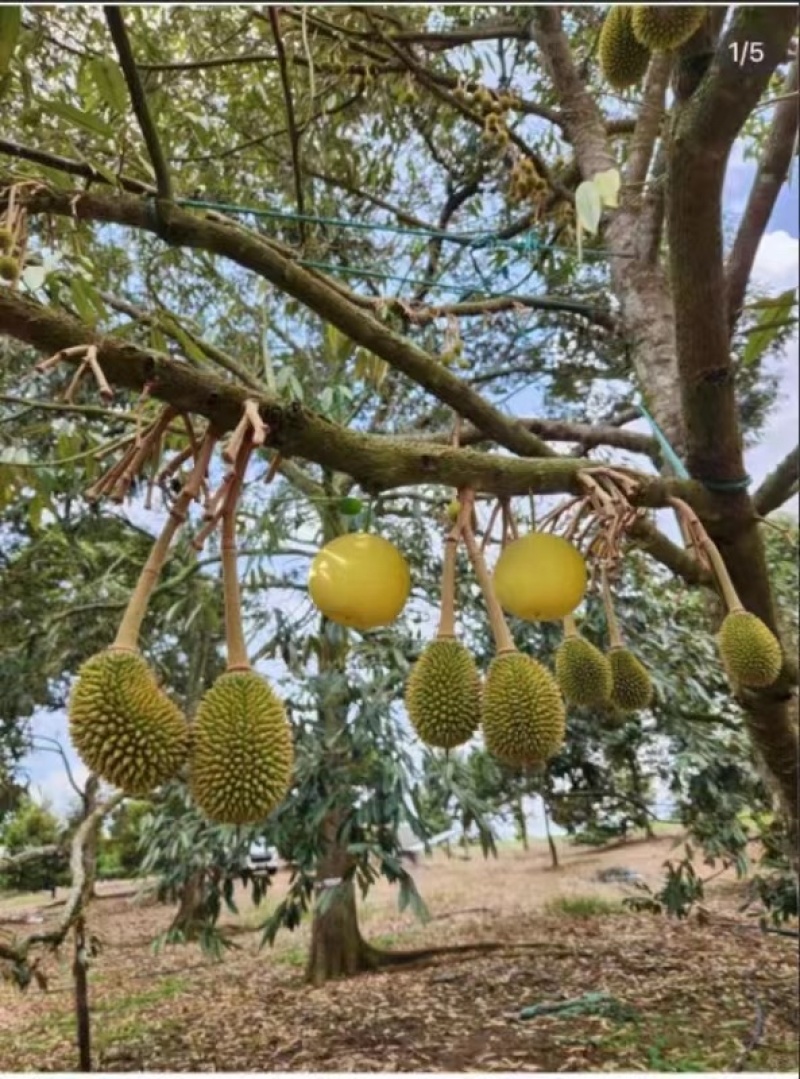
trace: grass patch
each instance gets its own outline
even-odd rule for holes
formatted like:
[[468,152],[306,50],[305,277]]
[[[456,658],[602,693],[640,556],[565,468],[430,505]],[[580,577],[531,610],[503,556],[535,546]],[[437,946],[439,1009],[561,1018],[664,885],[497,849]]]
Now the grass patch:
[[588,918],[598,916],[604,916],[623,913],[623,908],[619,902],[611,901],[600,896],[586,895],[588,896],[562,896],[549,900],[544,907],[547,914],[577,918]]

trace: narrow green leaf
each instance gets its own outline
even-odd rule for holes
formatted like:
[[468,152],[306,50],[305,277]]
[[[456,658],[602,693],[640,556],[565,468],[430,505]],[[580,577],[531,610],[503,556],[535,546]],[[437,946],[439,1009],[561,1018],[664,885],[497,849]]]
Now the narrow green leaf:
[[69,122],[106,138],[113,138],[114,130],[100,118],[93,114],[77,108],[63,101],[39,99],[40,104],[51,113],[61,117]]
[[11,59],[17,43],[21,26],[21,14],[22,10],[20,6],[2,6],[0,10],[0,76],[8,71]]
[[88,66],[89,71],[102,100],[116,113],[121,114],[125,112],[128,106],[128,91],[124,78],[118,64],[109,57],[90,60]]

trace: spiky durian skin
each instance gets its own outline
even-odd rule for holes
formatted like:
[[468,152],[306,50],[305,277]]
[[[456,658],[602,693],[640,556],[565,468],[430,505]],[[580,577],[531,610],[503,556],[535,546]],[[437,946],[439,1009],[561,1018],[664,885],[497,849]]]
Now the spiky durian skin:
[[639,82],[646,72],[650,58],[650,52],[634,36],[631,19],[631,7],[616,5],[611,7],[602,25],[598,46],[599,63],[603,76],[613,89],[623,90]]
[[502,762],[518,767],[542,763],[556,754],[563,744],[566,724],[565,706],[554,677],[543,665],[529,656],[514,651],[494,657],[486,675],[482,697],[481,724],[488,751]]
[[725,617],[718,635],[718,645],[723,664],[731,680],[739,685],[751,688],[764,688],[773,684],[779,675],[783,660],[780,643],[765,624],[754,613],[743,611],[733,611]]
[[410,721],[422,741],[431,747],[449,749],[463,744],[476,732],[480,721],[481,688],[480,677],[473,658],[465,646],[456,640],[438,639],[428,645],[412,668],[406,685],[405,702]]
[[134,796],[144,795],[174,777],[186,760],[188,751],[188,723],[179,708],[160,688],[153,673],[142,656],[135,652],[108,650],[91,657],[81,668],[69,702],[69,723],[71,740],[86,767],[126,794]]
[[555,653],[555,670],[558,683],[565,700],[570,704],[586,707],[601,706],[610,699],[613,686],[613,678],[608,658],[596,647],[579,635],[564,638]]
[[16,259],[10,255],[2,255],[0,258],[0,279],[10,281],[14,281],[18,275],[19,269],[19,265]]
[[631,712],[646,708],[650,705],[653,695],[653,688],[650,676],[644,664],[626,648],[619,647],[610,649],[607,657],[611,668],[613,685],[610,702],[622,712]]
[[677,48],[689,40],[700,27],[705,17],[705,8],[701,6],[649,6],[635,5],[632,10],[631,25],[634,36],[640,45],[652,51],[669,51]]
[[207,819],[224,824],[245,824],[264,820],[283,798],[290,783],[294,757],[291,731],[283,704],[268,683],[253,671],[232,671],[221,675],[201,700],[193,726],[190,756],[190,789],[195,802]]

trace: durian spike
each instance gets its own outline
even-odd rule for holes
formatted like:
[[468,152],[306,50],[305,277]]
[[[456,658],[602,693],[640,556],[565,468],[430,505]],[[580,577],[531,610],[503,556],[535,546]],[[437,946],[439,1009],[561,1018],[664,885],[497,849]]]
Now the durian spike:
[[185,521],[189,505],[200,493],[202,482],[207,471],[217,436],[208,430],[201,446],[192,471],[186,483],[172,505],[166,524],[152,548],[127,607],[111,650],[136,652],[138,648],[138,637],[151,594],[158,580],[174,536]]
[[237,561],[236,532],[236,514],[244,475],[253,446],[252,431],[248,427],[241,438],[222,513],[222,567],[227,653],[227,671],[246,671],[251,669],[248,657],[242,622],[240,592]]
[[495,593],[493,585],[484,559],[471,528],[468,524],[464,530],[463,535],[468,554],[483,594],[491,628],[495,641],[498,655],[507,652],[513,652],[517,650]]
[[579,636],[574,617],[571,613],[563,618],[562,622],[563,624],[564,638],[577,637]]
[[614,609],[609,586],[606,566],[604,564],[601,569],[601,579],[602,597],[605,610],[609,636],[609,643],[611,648],[620,647],[624,644],[616,615]]

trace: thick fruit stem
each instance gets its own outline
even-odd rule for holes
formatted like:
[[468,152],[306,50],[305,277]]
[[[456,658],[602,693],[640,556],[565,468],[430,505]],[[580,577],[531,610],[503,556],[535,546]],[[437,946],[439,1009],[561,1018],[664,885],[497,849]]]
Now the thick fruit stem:
[[229,488],[227,492],[222,517],[222,567],[227,653],[227,670],[250,670],[241,616],[241,600],[238,573],[236,537],[236,512],[241,491],[243,478],[252,448],[252,439],[246,434],[239,447]]
[[572,614],[568,614],[562,620],[565,639],[579,636],[574,617]]
[[730,613],[745,610],[744,606],[739,598],[723,560],[716,546],[709,537],[705,536],[703,540],[703,548],[708,557],[717,580],[725,603]]
[[614,609],[608,581],[607,572],[604,565],[601,570],[602,592],[602,596],[608,629],[610,648],[616,648],[623,647],[624,644]]
[[453,638],[455,634],[455,591],[457,550],[460,531],[457,526],[445,537],[444,557],[441,584],[441,607],[437,638]]
[[138,652],[138,637],[151,595],[165,563],[173,538],[185,521],[189,505],[199,495],[209,464],[217,436],[208,431],[198,452],[194,467],[187,481],[172,505],[167,522],[152,548],[127,607],[111,650]]
[[[498,600],[484,559],[471,527],[468,523],[463,530],[464,541],[476,576],[484,597],[491,628],[495,641],[498,653],[517,651]],[[470,503],[473,498],[470,491],[469,496]]]

